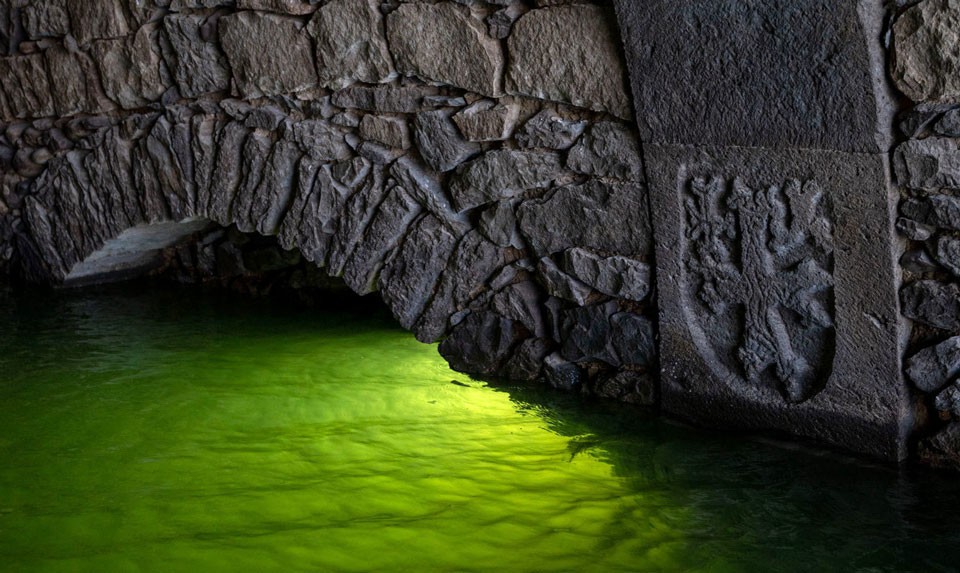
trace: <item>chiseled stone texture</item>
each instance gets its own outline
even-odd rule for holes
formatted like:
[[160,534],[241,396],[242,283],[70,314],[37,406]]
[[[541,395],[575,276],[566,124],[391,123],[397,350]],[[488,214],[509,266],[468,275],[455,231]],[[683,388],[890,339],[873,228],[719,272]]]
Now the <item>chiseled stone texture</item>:
[[752,147],[828,149],[851,152],[882,152],[890,147],[893,104],[884,86],[884,56],[881,41],[885,7],[877,0],[683,0],[615,0],[629,57],[630,73],[642,140],[653,143]]
[[178,15],[172,14],[163,19],[164,28],[172,49],[168,56],[169,65],[181,95],[190,98],[212,92],[227,91],[230,87],[230,74],[225,56],[213,38],[205,37],[203,28],[207,17],[196,15]]
[[403,74],[416,76],[427,81],[451,85],[489,96],[501,96],[504,59],[500,42],[488,36],[482,21],[473,16],[469,8],[449,2],[435,4],[405,3],[387,16],[387,31],[390,49],[398,70]]
[[383,36],[384,24],[378,0],[334,0],[323,5],[311,19],[308,29],[316,44],[317,67],[320,84],[331,89],[340,89],[358,81],[369,83],[381,83],[391,80],[395,75],[392,59]]
[[905,11],[893,24],[893,64],[892,75],[899,90],[916,102],[929,101],[957,100],[960,96],[960,0],[923,0]]
[[620,49],[616,42],[615,26],[612,16],[606,8],[587,4],[573,4],[529,11],[516,22],[507,41],[509,58],[506,80],[506,90],[510,93],[569,103],[585,108],[608,112],[622,118],[631,118],[632,114],[626,76]]
[[909,391],[897,382],[901,355],[891,223],[894,197],[884,156],[835,152],[647,145],[645,151],[656,243],[661,364],[662,406],[669,411],[705,424],[785,430],[893,460],[905,456],[905,428],[909,426]]
[[312,45],[301,21],[292,17],[249,11],[244,11],[221,18],[219,24],[221,42],[232,70],[237,94],[247,98],[298,92],[317,85]]

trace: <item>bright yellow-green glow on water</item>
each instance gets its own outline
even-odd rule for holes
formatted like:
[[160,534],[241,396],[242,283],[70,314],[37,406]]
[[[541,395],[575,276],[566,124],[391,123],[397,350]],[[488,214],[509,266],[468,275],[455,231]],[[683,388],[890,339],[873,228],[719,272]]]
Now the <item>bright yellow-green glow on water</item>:
[[900,477],[893,472],[757,443],[693,432],[630,409],[588,404],[541,389],[487,386],[450,371],[436,353],[379,316],[294,310],[240,298],[225,300],[185,292],[119,293],[0,297],[0,571],[345,571],[947,571],[957,563],[957,537],[950,510],[960,507],[960,495],[950,479]]

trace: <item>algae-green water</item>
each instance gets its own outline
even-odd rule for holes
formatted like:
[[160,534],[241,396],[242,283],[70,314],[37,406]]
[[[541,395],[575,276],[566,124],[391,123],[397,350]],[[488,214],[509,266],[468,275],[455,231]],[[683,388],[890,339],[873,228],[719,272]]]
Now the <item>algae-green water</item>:
[[421,345],[381,313],[305,309],[267,301],[173,289],[138,289],[101,292],[0,294],[0,571],[134,572],[571,571],[956,571],[960,564],[960,491],[953,476],[905,472],[804,449],[686,428],[633,408],[590,402],[537,387],[487,385],[449,370],[432,345]]

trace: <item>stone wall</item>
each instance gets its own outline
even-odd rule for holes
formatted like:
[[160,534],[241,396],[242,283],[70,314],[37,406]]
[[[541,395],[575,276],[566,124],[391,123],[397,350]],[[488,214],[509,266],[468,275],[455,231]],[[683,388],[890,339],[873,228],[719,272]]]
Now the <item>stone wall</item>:
[[479,375],[531,379],[544,377],[554,385],[647,404],[655,398],[650,371],[656,356],[651,310],[650,232],[639,150],[613,8],[603,3],[505,0],[485,2],[383,2],[372,0],[178,0],[154,2],[39,0],[0,3],[2,47],[0,91],[3,255],[32,280],[58,284],[126,229],[199,219],[273,237],[361,294],[378,290],[399,321],[424,341],[443,340],[441,351],[455,368]]
[[920,399],[923,417],[918,432],[920,453],[928,462],[936,464],[956,464],[960,458],[960,344],[960,207],[960,57],[956,49],[960,40],[960,3],[947,0],[927,0],[899,9],[892,29],[891,74],[899,91],[908,98],[897,120],[898,136],[903,140],[894,152],[895,176],[903,191],[895,228],[907,243],[906,251],[900,260],[905,282],[900,294],[902,312],[911,322],[905,369],[907,378]]

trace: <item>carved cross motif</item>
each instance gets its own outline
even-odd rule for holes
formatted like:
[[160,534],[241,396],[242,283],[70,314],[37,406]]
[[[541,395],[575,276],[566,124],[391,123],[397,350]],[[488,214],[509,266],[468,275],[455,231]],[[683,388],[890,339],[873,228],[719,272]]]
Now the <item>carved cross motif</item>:
[[714,315],[733,313],[742,317],[742,337],[735,345],[734,358],[745,380],[751,384],[761,385],[772,377],[784,397],[791,402],[804,401],[815,392],[821,372],[822,351],[795,333],[807,329],[832,329],[832,231],[824,192],[815,182],[791,179],[781,186],[753,189],[738,178],[731,181],[719,177],[694,179],[689,183],[685,206],[688,227],[686,235],[690,248],[686,265],[689,274],[695,277],[696,294],[705,312]]

